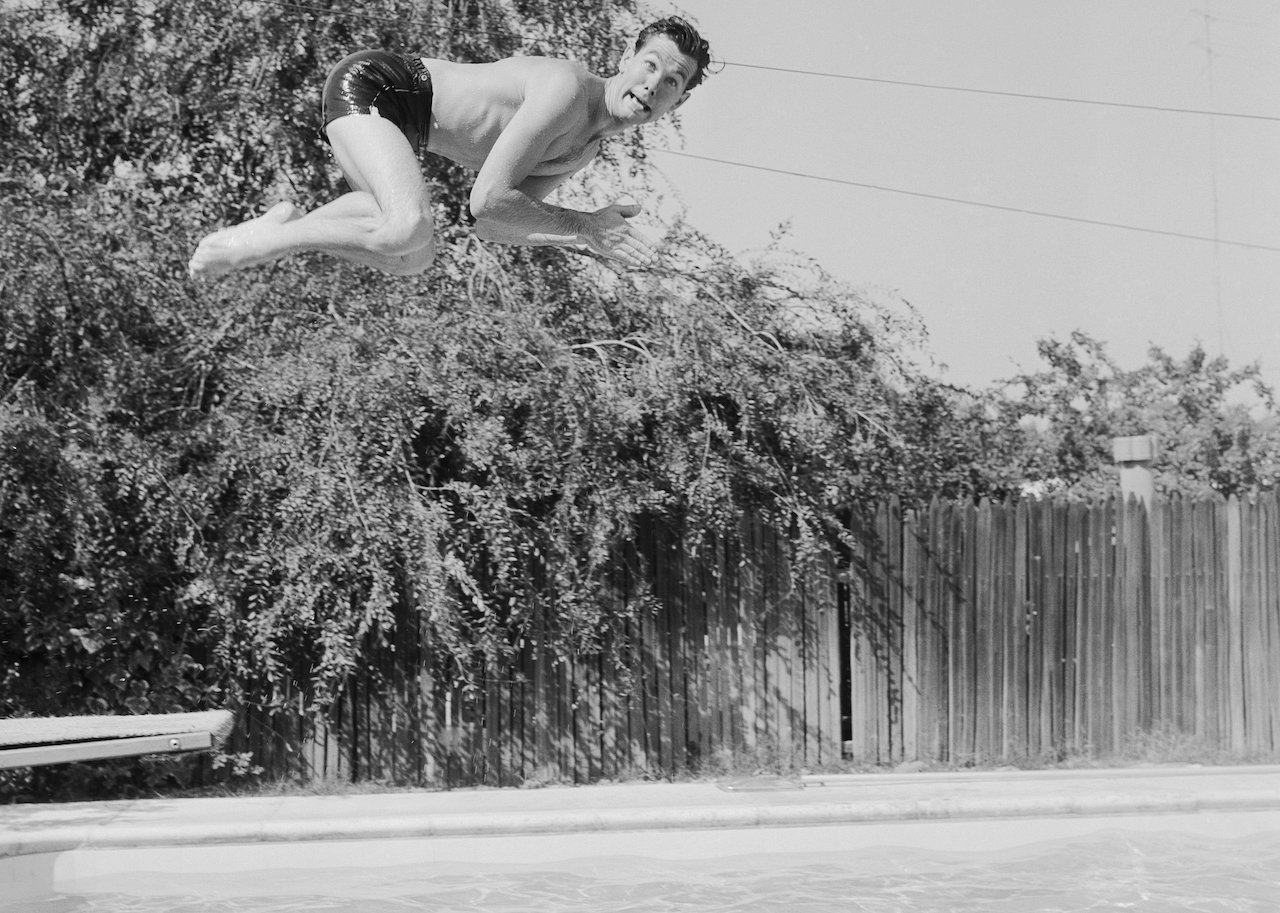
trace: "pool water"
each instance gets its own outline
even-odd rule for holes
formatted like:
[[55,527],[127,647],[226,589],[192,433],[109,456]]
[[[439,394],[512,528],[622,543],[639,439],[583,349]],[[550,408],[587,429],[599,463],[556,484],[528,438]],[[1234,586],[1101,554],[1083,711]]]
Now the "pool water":
[[[0,903],[0,913],[286,913],[320,911],[348,913],[587,913],[665,913],[671,911],[780,911],[787,913],[978,913],[1095,913],[1121,910],[1136,913],[1275,913],[1280,910],[1280,831],[1226,838],[1178,832],[1140,832],[1118,829],[989,852],[885,847],[853,852],[760,855],[677,861],[628,856],[586,859],[556,864],[435,866],[401,865],[386,867],[264,870],[246,873],[179,876],[135,874],[116,889]],[[269,867],[270,847],[262,847],[263,861]]]

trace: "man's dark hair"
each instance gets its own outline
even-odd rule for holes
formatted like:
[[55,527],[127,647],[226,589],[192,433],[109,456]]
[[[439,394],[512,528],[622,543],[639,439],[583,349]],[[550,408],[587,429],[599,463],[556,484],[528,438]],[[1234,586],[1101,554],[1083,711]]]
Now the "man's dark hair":
[[664,35],[672,40],[681,52],[693,59],[697,66],[695,71],[686,82],[686,91],[691,90],[701,83],[707,74],[710,63],[709,44],[690,23],[682,18],[673,16],[656,21],[645,27],[639,34],[635,44],[637,54],[652,37]]

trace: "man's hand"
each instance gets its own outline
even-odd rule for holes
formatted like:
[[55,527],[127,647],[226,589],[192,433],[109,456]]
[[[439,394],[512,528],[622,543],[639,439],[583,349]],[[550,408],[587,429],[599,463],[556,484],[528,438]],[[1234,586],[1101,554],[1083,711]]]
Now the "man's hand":
[[584,215],[586,230],[582,236],[584,247],[606,257],[617,260],[630,266],[648,266],[656,260],[656,252],[653,244],[639,229],[627,221],[640,212],[641,207],[635,203],[617,203]]
[[[521,202],[530,206],[539,206],[548,213],[548,221],[557,222],[558,231],[541,231],[529,232],[503,211],[493,214],[487,208],[478,213],[474,232],[482,240],[502,243],[563,246],[583,251],[589,251],[632,267],[650,266],[656,262],[657,255],[654,242],[628,220],[640,212],[641,208],[637,203],[615,203],[590,213],[548,207],[516,190],[504,197],[511,202]],[[517,212],[523,207],[510,207]]]

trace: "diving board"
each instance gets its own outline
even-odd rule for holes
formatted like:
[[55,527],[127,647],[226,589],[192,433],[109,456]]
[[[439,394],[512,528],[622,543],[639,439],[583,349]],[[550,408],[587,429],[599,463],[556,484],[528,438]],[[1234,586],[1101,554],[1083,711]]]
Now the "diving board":
[[105,715],[0,719],[0,769],[144,755],[208,750],[220,746],[230,733],[235,718],[230,711],[214,710],[187,713],[116,716]]

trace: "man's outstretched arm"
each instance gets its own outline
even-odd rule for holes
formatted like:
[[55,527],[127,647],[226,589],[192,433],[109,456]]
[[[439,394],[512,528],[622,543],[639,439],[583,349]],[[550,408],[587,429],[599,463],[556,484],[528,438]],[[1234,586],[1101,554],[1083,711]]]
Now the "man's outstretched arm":
[[[562,246],[591,251],[638,267],[652,262],[654,254],[651,243],[625,221],[640,212],[640,205],[633,203],[611,204],[590,214],[543,204],[551,213],[550,219],[563,218],[563,228],[530,231],[525,227],[531,223],[516,217],[485,217],[472,211],[476,218],[475,235],[485,241],[534,246]],[[540,198],[527,194],[530,199],[540,203]]]
[[574,171],[552,176],[531,176],[532,171],[543,161],[553,141],[580,128],[585,104],[582,85],[568,72],[538,74],[526,100],[496,142],[478,175],[469,200],[477,236],[484,240],[527,245],[554,245],[589,250],[631,265],[643,265],[652,261],[654,252],[649,242],[625,221],[639,211],[639,206],[616,204],[588,213],[546,204],[542,199]]

